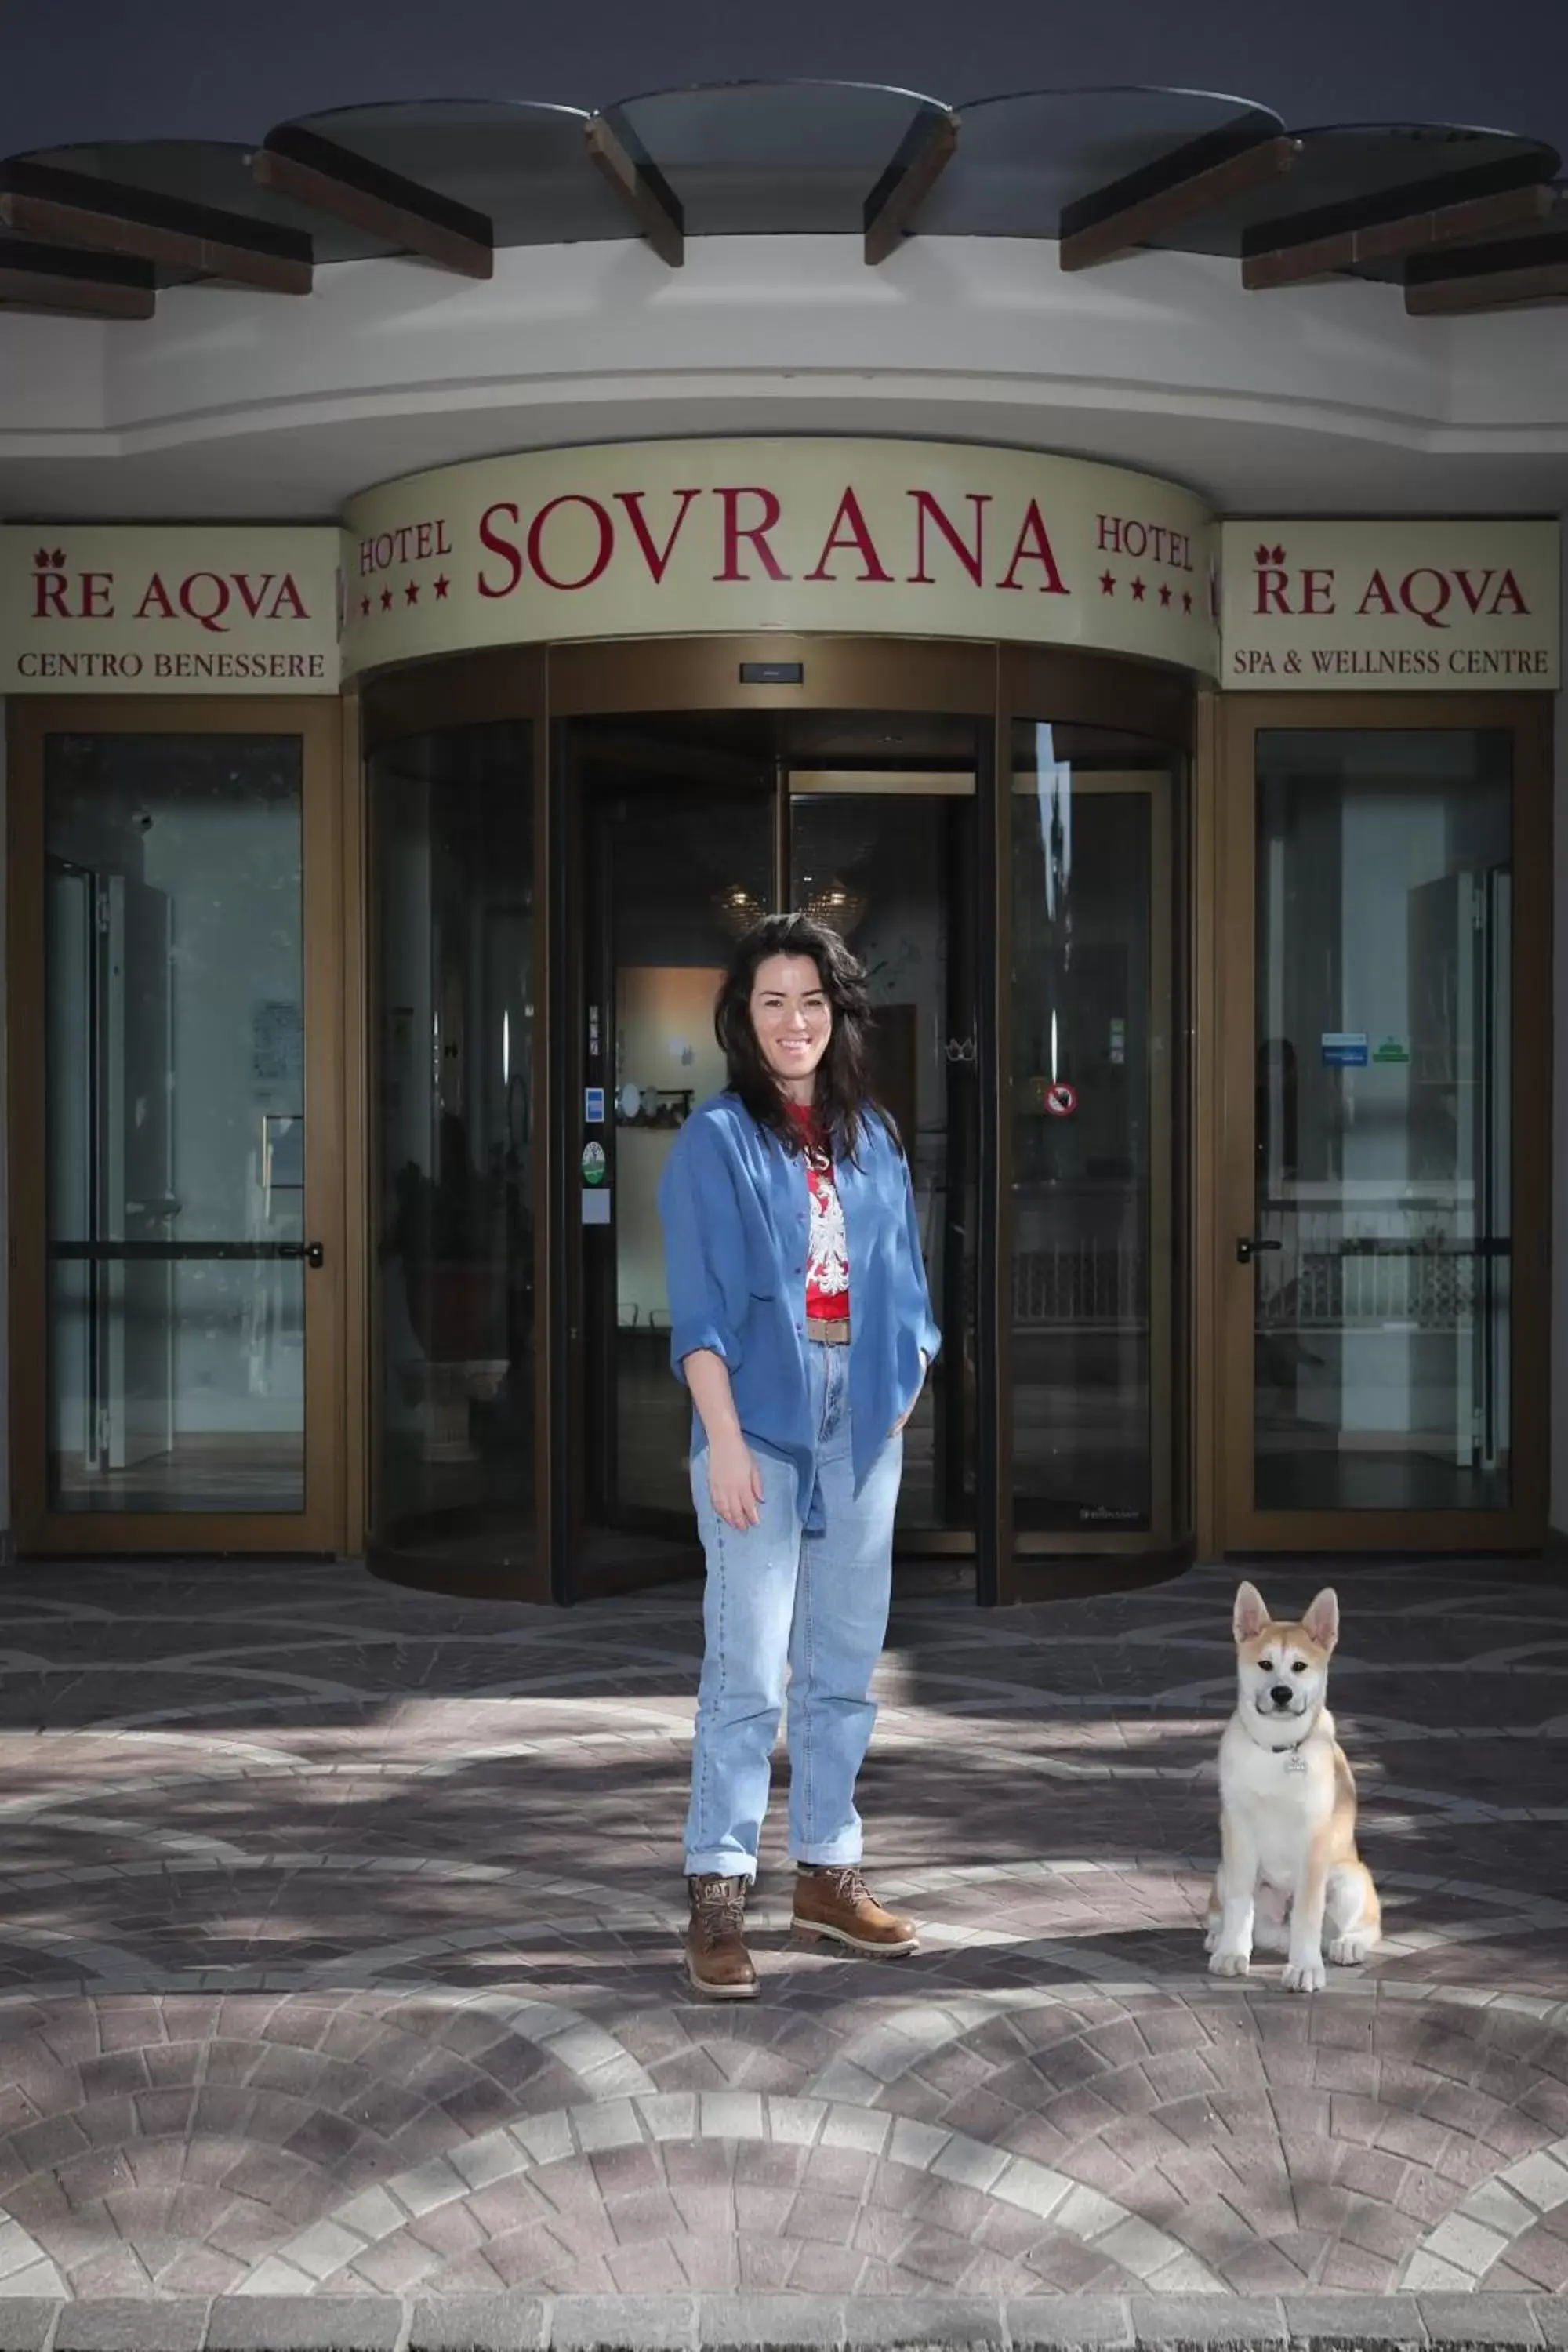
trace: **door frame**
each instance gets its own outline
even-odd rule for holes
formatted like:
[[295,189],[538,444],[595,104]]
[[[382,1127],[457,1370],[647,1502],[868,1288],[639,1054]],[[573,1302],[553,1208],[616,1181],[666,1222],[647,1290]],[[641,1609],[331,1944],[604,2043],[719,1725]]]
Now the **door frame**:
[[[1011,1483],[1000,1475],[1011,1448],[1011,1408],[998,1278],[1011,1254],[1011,1128],[1003,1091],[1011,1065],[1011,731],[1014,716],[1098,727],[1146,738],[1190,769],[1198,683],[1189,672],[1096,653],[979,641],[766,635],[568,642],[456,655],[384,672],[363,686],[365,751],[410,734],[503,718],[531,721],[534,749],[535,994],[534,1114],[537,1539],[532,1559],[507,1570],[503,1588],[520,1600],[576,1599],[573,1550],[581,1524],[573,1306],[582,1024],[573,1006],[572,958],[581,914],[572,897],[571,813],[560,753],[560,722],[572,718],[708,709],[901,709],[963,713],[989,728],[990,756],[977,765],[977,926],[995,945],[977,973],[977,1055],[994,1081],[980,1087],[976,1528],[955,1545],[976,1558],[976,1597],[984,1605],[1039,1599],[1168,1574],[1190,1551],[1182,1536],[1168,1555],[1152,1555],[1152,1536],[1014,1530]],[[1175,1525],[1190,1524],[1185,1467],[1194,1356],[1179,1339],[1200,1302],[1191,1278],[1189,1197],[1178,1186],[1171,1202],[1177,1255],[1173,1298],[1174,1389],[1171,1401]],[[377,1565],[392,1576],[459,1591],[497,1591],[498,1579],[377,1544]],[[1191,901],[1187,816],[1178,793],[1171,838],[1177,922]],[[1172,1087],[1174,1117],[1191,1116],[1191,992],[1174,1027],[1187,1061]],[[779,790],[775,876],[790,871],[789,798]],[[802,665],[800,678],[742,683],[742,664]]]
[[[1253,1502],[1255,1274],[1236,1261],[1235,1236],[1251,1232],[1254,1211],[1256,1007],[1256,736],[1261,731],[1503,731],[1510,734],[1513,898],[1511,1068],[1550,1073],[1552,1066],[1552,706],[1550,697],[1488,695],[1225,695],[1207,714],[1215,735],[1215,791],[1204,871],[1213,875],[1211,971],[1200,985],[1215,1023],[1207,1072],[1212,1110],[1200,1143],[1199,1192],[1211,1213],[1200,1220],[1198,1298],[1207,1298],[1215,1376],[1200,1395],[1199,1462],[1211,1482],[1198,1539],[1215,1552],[1538,1551],[1546,1540],[1548,1517],[1552,1089],[1512,1087],[1510,1505],[1501,1511],[1260,1511]],[[1246,1019],[1225,1022],[1222,1007],[1246,1006]]]
[[358,932],[344,918],[343,711],[336,698],[13,698],[7,710],[7,968],[9,1002],[42,1005],[46,990],[46,743],[58,734],[298,736],[301,744],[301,938],[306,1137],[306,1238],[322,1247],[322,1265],[305,1267],[305,1507],[299,1512],[62,1511],[48,1502],[48,1379],[17,1380],[16,1370],[49,1362],[45,1026],[40,1023],[10,1024],[7,1085],[10,1248],[10,1445],[13,1520],[18,1549],[35,1555],[342,1552],[350,1535],[345,1311],[353,1286],[347,1255],[349,1181],[346,1118],[352,1113],[343,1024],[347,970],[359,960]]
[[[995,861],[985,846],[996,823],[995,717],[998,655],[994,644],[766,635],[552,646],[548,653],[550,798],[556,841],[573,841],[564,723],[576,718],[721,709],[930,711],[963,715],[992,733],[988,758],[984,734],[976,779],[981,832],[979,924],[984,937]],[[562,1060],[549,1100],[554,1134],[552,1245],[557,1265],[565,1268],[566,1313],[558,1312],[552,1334],[551,1377],[540,1385],[551,1401],[552,1482],[558,1496],[550,1553],[553,1597],[567,1604],[578,1598],[586,1480],[582,1349],[570,1350],[566,1337],[581,1328],[582,1256],[572,1176],[584,1067],[584,1001],[578,977],[583,938],[582,855],[574,847],[570,876],[552,876],[552,1031]],[[977,1598],[985,1605],[1005,1598],[1001,1534],[994,1524],[998,1495],[994,1368],[995,1361],[994,1283],[987,1284],[983,1239],[977,1302],[978,1381],[976,1529],[945,1546],[921,1541],[921,1551],[954,1550],[975,1557]],[[783,907],[790,868],[791,814],[787,772],[775,774],[773,898]],[[986,1127],[995,1123],[983,1088],[980,1145],[981,1236],[994,1225],[994,1176],[987,1153]],[[742,666],[800,664],[799,681],[753,685],[742,681]],[[977,973],[979,1054],[994,1019],[994,973]]]

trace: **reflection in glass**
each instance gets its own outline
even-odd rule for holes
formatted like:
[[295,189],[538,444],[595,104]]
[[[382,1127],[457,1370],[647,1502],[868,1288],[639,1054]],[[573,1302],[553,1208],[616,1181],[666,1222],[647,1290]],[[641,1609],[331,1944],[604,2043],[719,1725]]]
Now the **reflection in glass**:
[[725,1070],[712,1026],[721,978],[736,940],[773,904],[773,824],[771,725],[765,715],[699,713],[627,720],[577,720],[571,729],[573,793],[585,826],[587,1001],[614,1009],[587,1077],[606,1089],[605,1122],[574,1141],[604,1146],[605,1182],[580,1186],[589,1357],[588,1474],[593,1567],[640,1556],[638,1537],[675,1535],[690,1544],[689,1396],[670,1372],[668,1305],[658,1188],[675,1135],[692,1108],[724,1086]]
[[303,1189],[304,1034],[301,933],[301,747],[298,737],[51,735],[46,751],[46,1056],[50,1507],[64,1511],[299,1512],[305,1503]]
[[1262,1509],[1503,1508],[1510,1495],[1510,1076],[1511,855],[1510,740],[1506,732],[1323,730],[1258,735],[1255,1498]]
[[388,745],[370,763],[374,895],[378,929],[377,1066],[380,1182],[376,1304],[379,1382],[374,1530],[384,1544],[502,1567],[531,1549],[533,1490],[532,1003],[531,771],[528,725],[510,721],[459,727]]
[[907,1431],[899,1531],[973,1526],[974,1517],[976,1227],[978,1109],[972,907],[974,880],[974,747],[971,740],[963,770],[876,787],[876,777],[844,769],[832,793],[799,794],[792,801],[795,903],[840,929],[866,965],[875,1017],[873,1076],[878,1097],[893,1116],[910,1159],[924,1256],[944,1349]]
[[1015,1509],[1020,1529],[1150,1529],[1168,1518],[1171,1404],[1169,1348],[1173,1282],[1170,1046],[1172,871],[1168,755],[1128,738],[1018,720],[1013,735],[1013,924],[1011,1107],[1014,1185],[1011,1286]]

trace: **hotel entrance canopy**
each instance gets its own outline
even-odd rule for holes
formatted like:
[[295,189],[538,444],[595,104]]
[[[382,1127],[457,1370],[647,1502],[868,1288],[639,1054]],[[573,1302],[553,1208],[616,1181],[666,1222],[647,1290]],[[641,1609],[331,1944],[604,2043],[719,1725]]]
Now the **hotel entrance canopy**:
[[1097,270],[1138,251],[1175,251],[1232,259],[1249,291],[1358,278],[1396,284],[1413,317],[1501,310],[1568,299],[1568,215],[1552,147],[1505,131],[1427,123],[1297,124],[1248,100],[1205,92],[1137,88],[1022,90],[962,105],[878,85],[805,81],[698,86],[621,100],[593,113],[524,100],[430,100],[345,108],[275,124],[253,145],[192,139],[56,146],[0,161],[0,309],[110,319],[151,319],[167,286],[243,287],[289,299],[310,293],[318,266],[405,256],[470,278],[488,279],[502,249],[641,238],[671,269],[682,267],[688,238],[773,236],[859,239],[868,267],[879,268],[911,238],[1053,240],[1065,271]]

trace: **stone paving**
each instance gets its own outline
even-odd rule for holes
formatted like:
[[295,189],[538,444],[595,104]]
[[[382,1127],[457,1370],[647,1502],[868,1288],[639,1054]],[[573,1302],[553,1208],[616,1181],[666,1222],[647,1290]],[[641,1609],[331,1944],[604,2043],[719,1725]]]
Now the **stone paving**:
[[[921,1953],[880,1966],[789,1946],[781,1805],[771,1821],[753,1937],[765,1997],[744,2008],[696,2005],[679,1977],[679,1848],[700,1623],[691,1588],[555,1613],[413,1595],[349,1568],[226,1564],[11,1570],[0,1590],[0,2294],[44,2313],[59,2300],[374,2297],[396,2309],[478,2295],[724,2297],[965,2297],[994,2309],[1044,2296],[1293,2296],[1559,2297],[1568,2286],[1568,1901],[1560,1900],[1568,1708],[1568,1593],[1493,1566],[1345,1566],[1332,1704],[1362,1785],[1363,1850],[1382,1886],[1388,1936],[1373,1961],[1306,2000],[1282,1992],[1276,1961],[1237,1984],[1206,1975],[1199,1920],[1217,1840],[1214,1759],[1231,1690],[1230,1574],[1206,1570],[1138,1594],[987,1615],[939,1578],[900,1596],[879,1686],[883,1713],[863,1786],[875,1885],[922,1920]],[[1293,1563],[1258,1574],[1277,1606],[1303,1607],[1320,1579]]]

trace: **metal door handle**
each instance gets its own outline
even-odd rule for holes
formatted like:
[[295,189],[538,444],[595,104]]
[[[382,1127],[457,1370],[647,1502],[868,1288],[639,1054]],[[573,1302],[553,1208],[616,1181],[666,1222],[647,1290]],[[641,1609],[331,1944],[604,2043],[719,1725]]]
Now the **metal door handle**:
[[301,1260],[310,1267],[318,1269],[324,1265],[324,1246],[318,1242],[280,1244],[274,1245],[271,1253],[279,1258],[297,1262]]
[[1282,1245],[1279,1239],[1263,1239],[1247,1236],[1237,1237],[1236,1244],[1237,1263],[1244,1266],[1251,1263],[1255,1255],[1261,1253],[1279,1253]]
[[100,1242],[50,1241],[47,1253],[52,1261],[99,1264],[136,1263],[209,1263],[303,1262],[317,1269],[324,1264],[324,1246],[319,1243],[288,1242],[156,1242],[130,1240]]

